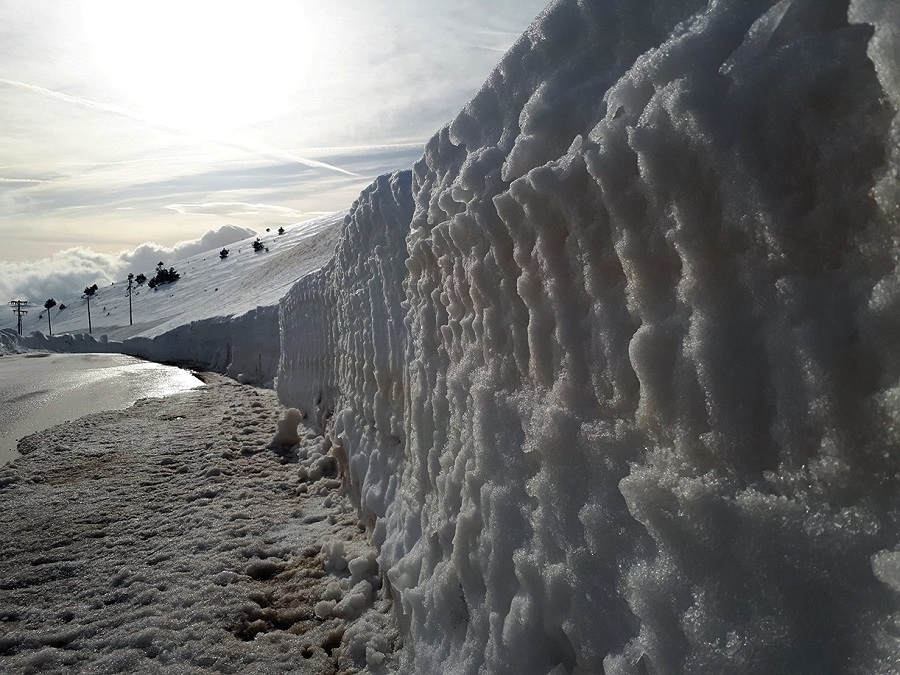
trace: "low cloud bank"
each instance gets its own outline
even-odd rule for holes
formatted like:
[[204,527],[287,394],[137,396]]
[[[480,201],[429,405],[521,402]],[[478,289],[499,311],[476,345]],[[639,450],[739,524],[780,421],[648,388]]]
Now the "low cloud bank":
[[73,290],[96,283],[100,286],[108,285],[126,276],[129,272],[149,274],[161,260],[167,264],[256,235],[255,230],[230,224],[208,232],[198,239],[182,241],[169,248],[152,242],[143,243],[134,249],[114,254],[104,254],[80,246],[61,251],[50,258],[35,261],[4,263],[0,270],[0,300],[25,299],[40,303],[48,297],[70,296]]

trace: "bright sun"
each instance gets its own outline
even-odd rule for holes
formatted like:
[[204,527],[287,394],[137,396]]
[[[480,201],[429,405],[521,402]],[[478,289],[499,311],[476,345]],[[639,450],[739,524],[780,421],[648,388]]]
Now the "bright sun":
[[314,64],[325,50],[327,36],[321,26],[321,12],[308,7],[314,3],[273,2],[265,0],[234,2],[199,0],[82,0],[85,28],[98,63],[113,84],[146,120],[188,132],[215,133],[262,120],[278,112],[287,97],[319,70]]

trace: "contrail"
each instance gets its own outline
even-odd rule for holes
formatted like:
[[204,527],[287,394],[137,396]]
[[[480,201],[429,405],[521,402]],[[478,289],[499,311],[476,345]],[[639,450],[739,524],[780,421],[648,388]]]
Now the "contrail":
[[70,95],[28,83],[0,78],[0,83],[9,86],[28,90],[43,95],[85,107],[126,117],[135,120],[147,122],[128,111],[120,107],[101,103],[87,99]]
[[[197,135],[166,125],[155,123],[122,107],[98,102],[93,100],[67,94],[24,82],[0,78],[0,84],[21,89],[76,105],[126,118],[165,132],[188,137],[196,137]],[[275,159],[292,161],[306,166],[334,171],[348,176],[361,178],[361,175],[327,163],[302,157],[293,153],[263,146],[237,143],[214,137],[205,137],[219,145],[244,152],[255,154],[271,159]]]
[[217,138],[211,138],[209,139],[220,145],[245,152],[250,152],[271,159],[291,161],[314,168],[320,168],[338,172],[345,175],[353,177],[362,178],[361,174],[355,173],[327,163],[299,156],[291,152],[266,147],[232,142]]
[[422,149],[423,151],[427,140],[423,140],[415,142],[393,143],[387,143],[368,145],[328,146],[298,149],[301,152],[339,152],[362,151],[395,150],[415,150]]

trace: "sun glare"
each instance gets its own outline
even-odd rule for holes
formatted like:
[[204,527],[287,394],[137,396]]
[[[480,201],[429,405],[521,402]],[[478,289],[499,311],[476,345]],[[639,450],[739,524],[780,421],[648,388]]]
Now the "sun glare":
[[319,72],[315,62],[325,50],[327,35],[320,10],[312,9],[304,3],[268,2],[212,2],[204,0],[129,0],[82,0],[84,23],[98,65],[129,104],[147,121],[188,132],[215,133],[256,122],[278,113],[292,91],[305,85]]

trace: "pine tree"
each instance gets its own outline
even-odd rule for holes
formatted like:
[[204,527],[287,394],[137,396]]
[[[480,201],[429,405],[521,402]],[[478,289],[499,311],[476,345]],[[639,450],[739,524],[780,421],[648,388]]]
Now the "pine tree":
[[47,310],[48,324],[48,329],[49,335],[52,335],[52,326],[50,314],[49,310],[57,304],[54,298],[50,298],[45,301],[44,306]]
[[92,327],[90,308],[90,302],[91,298],[95,295],[98,289],[98,284],[93,284],[93,285],[84,289],[84,293],[83,297],[87,302],[87,307],[89,327],[89,335],[92,331]]

